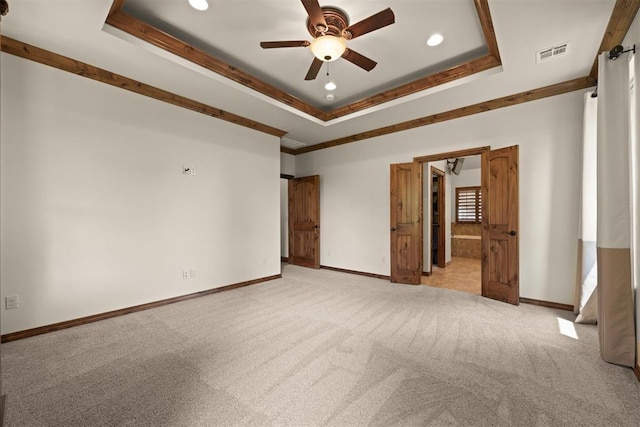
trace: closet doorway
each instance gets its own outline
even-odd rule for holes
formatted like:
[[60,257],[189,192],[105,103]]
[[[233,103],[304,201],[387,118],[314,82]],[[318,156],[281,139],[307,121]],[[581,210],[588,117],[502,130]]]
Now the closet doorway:
[[424,253],[431,259],[423,265],[429,269],[422,272],[429,276],[432,272],[432,265],[441,268],[446,268],[446,250],[447,246],[446,229],[446,223],[447,221],[445,203],[445,184],[446,176],[444,171],[434,166],[429,166],[430,173],[427,175],[431,182],[429,187],[422,189],[426,196],[424,205],[426,210],[431,212],[423,212],[423,217],[425,226],[425,230],[423,242],[430,242],[425,247]]

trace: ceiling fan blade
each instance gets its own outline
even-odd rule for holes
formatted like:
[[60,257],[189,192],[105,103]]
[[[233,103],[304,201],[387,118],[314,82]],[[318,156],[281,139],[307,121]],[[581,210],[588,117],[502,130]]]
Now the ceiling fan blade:
[[305,80],[314,80],[319,72],[324,62],[314,57],[314,59],[310,67],[306,76],[305,75]]
[[371,71],[377,64],[376,62],[348,48],[342,56],[342,57],[348,61],[367,71]]
[[311,44],[306,40],[304,41],[271,41],[261,42],[260,45],[263,49],[279,48],[294,47],[306,47]]
[[350,33],[352,39],[392,24],[395,22],[395,17],[393,11],[389,8],[386,9],[360,21],[348,27],[343,31]]
[[302,3],[306,10],[310,20],[310,21],[316,29],[320,26],[323,26],[325,32],[328,28],[328,26],[325,19],[321,8],[319,4],[318,0],[301,0]]

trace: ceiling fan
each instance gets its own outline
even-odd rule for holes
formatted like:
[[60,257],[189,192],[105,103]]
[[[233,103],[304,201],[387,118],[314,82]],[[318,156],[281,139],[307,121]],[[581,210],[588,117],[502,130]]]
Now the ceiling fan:
[[300,0],[308,13],[307,28],[313,39],[310,43],[306,40],[292,41],[271,41],[261,42],[260,46],[264,49],[294,47],[310,47],[315,56],[304,80],[314,80],[324,62],[334,61],[341,57],[367,71],[371,71],[378,63],[346,47],[346,41],[395,23],[394,13],[388,8],[350,26],[347,14],[339,8],[326,6],[321,8],[317,0]]

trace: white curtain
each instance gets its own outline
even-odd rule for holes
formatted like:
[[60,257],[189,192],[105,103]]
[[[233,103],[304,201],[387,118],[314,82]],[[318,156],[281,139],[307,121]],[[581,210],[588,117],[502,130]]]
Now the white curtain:
[[633,195],[630,182],[635,172],[630,170],[632,149],[630,135],[630,80],[634,79],[630,71],[630,53],[624,54],[616,60],[610,60],[606,52],[599,56],[597,123],[597,269],[598,326],[601,355],[605,361],[631,367],[635,366],[635,352],[634,291],[632,283],[631,240]]
[[581,209],[579,220],[578,253],[578,268],[576,276],[576,288],[574,304],[574,313],[577,314],[576,323],[597,323],[597,294],[595,290],[597,283],[596,243],[597,221],[597,104],[597,97],[594,92],[589,92],[584,95],[584,102],[582,170]]
[[[638,340],[637,335],[640,330],[640,247],[640,152],[638,145],[638,141],[640,141],[640,128],[638,125],[638,115],[640,112],[640,92],[637,88],[637,81],[636,77],[640,75],[640,60],[635,59],[634,55],[630,64],[630,95],[631,99],[630,106],[630,135],[631,149],[630,176],[632,200],[631,218],[632,232],[631,246],[632,268],[632,281],[635,292],[636,328],[636,343]],[[636,368],[640,360],[640,347],[636,346]]]

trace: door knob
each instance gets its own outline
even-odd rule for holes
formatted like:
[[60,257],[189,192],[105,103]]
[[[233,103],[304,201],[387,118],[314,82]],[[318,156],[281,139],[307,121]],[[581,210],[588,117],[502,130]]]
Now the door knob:
[[515,236],[517,234],[516,231],[512,230],[508,232],[504,231],[501,233],[506,234],[513,236]]
[[391,227],[391,231],[396,231],[396,227]]

